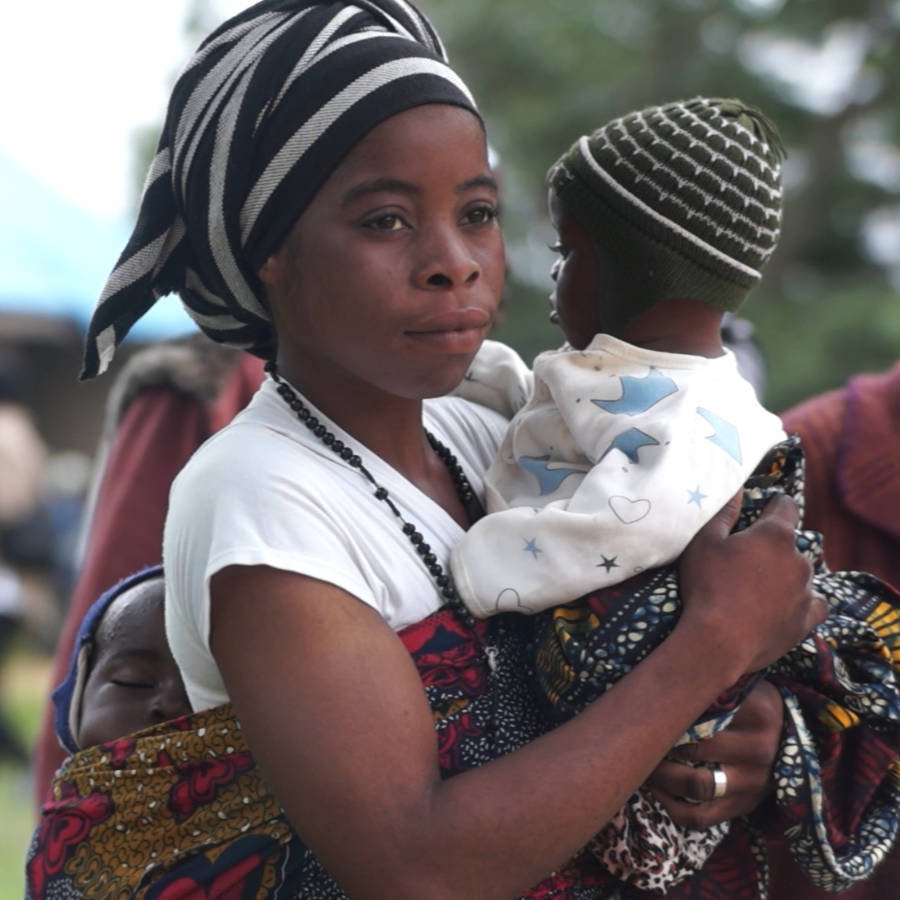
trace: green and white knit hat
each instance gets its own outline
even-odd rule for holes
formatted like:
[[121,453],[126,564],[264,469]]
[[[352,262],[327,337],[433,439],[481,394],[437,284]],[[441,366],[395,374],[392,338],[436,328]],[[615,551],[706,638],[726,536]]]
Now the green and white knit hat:
[[777,245],[780,229],[782,197],[781,175],[784,147],[773,124],[761,112],[736,100],[698,97],[630,113],[581,138],[551,167],[547,180],[565,208],[593,235],[605,267],[617,269],[615,297],[604,294],[604,309],[612,326],[621,325],[663,299],[690,297],[724,310],[736,310],[761,276],[761,269]]

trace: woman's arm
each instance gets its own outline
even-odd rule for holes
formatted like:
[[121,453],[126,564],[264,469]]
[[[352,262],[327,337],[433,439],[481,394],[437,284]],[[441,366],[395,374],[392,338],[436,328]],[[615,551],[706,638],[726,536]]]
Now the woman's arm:
[[374,611],[329,584],[262,567],[225,569],[213,578],[212,647],[256,757],[300,835],[352,897],[509,897],[528,888],[572,856],[644,780],[685,727],[738,675],[773,661],[810,630],[825,614],[809,592],[809,565],[793,550],[796,513],[791,503],[776,501],[756,525],[737,535],[728,535],[737,507],[732,502],[693,541],[698,563],[685,569],[685,612],[673,634],[629,675],[575,719],[519,751],[448,780],[440,780],[432,716],[414,666],[402,643]]

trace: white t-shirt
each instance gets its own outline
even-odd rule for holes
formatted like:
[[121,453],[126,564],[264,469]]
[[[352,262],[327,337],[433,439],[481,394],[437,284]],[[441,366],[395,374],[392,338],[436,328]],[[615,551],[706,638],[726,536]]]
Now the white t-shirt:
[[[309,576],[335,585],[377,610],[395,631],[428,617],[443,604],[433,580],[390,509],[374,497],[374,488],[362,475],[323,444],[296,417],[267,378],[246,409],[197,451],[173,484],[164,537],[167,636],[194,710],[209,708],[229,700],[209,645],[209,582],[215,573],[231,565],[264,565]],[[477,494],[483,494],[483,474],[495,454],[508,422],[501,415],[457,397],[425,401],[424,425],[454,452]],[[307,404],[327,429],[357,452],[378,483],[385,487],[404,517],[417,526],[446,570],[451,549],[464,532],[446,512],[391,467]]]
[[[485,477],[488,516],[472,526],[453,551],[451,569],[458,592],[474,615],[487,616],[502,611],[535,613],[675,560],[698,530],[733,496],[766,451],[785,436],[779,418],[761,406],[751,385],[739,374],[733,353],[711,358],[642,349],[607,335],[599,335],[581,352],[567,347],[542,354],[535,360],[531,398],[512,420],[497,457]],[[491,399],[486,386],[494,379],[493,396],[515,398],[530,387],[513,366],[492,366],[488,347],[475,361],[460,391],[477,384],[483,397]]]

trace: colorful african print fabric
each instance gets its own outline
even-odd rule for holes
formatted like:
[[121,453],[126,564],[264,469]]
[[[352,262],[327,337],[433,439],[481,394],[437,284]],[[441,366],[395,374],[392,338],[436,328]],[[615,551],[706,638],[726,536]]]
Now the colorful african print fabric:
[[131,736],[70,755],[54,778],[51,800],[45,803],[26,866],[27,898],[110,897],[170,897],[219,896],[280,898],[296,895],[292,887],[303,872],[306,854],[258,773],[230,707],[221,707],[147,729]]
[[[896,839],[900,822],[900,697],[900,598],[893,589],[872,576],[856,572],[829,572],[823,563],[821,535],[798,530],[798,546],[813,563],[815,588],[829,602],[830,616],[816,631],[764,674],[782,693],[786,707],[783,740],[774,766],[776,816],[797,862],[817,886],[837,892],[870,875]],[[680,613],[677,571],[672,566],[653,570],[537,616],[535,666],[544,709],[557,722],[570,718],[629,671],[670,633]],[[716,883],[732,885],[721,897],[765,897],[767,880],[760,834],[742,822],[732,824],[737,833],[719,845],[724,833],[717,830],[705,847],[693,832],[678,828],[649,794],[638,791],[589,847],[605,867],[638,888],[675,897],[713,897]],[[773,448],[746,484],[738,530],[756,519],[767,501],[778,493],[787,493],[803,508],[803,455],[795,437]],[[708,738],[726,727],[759,675],[745,678],[719,698],[681,739],[694,741]]]
[[[70,756],[57,773],[27,856],[27,898],[192,898],[341,900],[345,894],[293,831],[257,769],[230,705],[185,717]],[[537,711],[526,674],[525,636],[518,616],[477,626],[498,648],[497,671],[490,679],[479,640],[446,608],[400,634],[416,663],[434,714],[440,767],[446,778],[518,748],[548,727]],[[589,858],[552,874],[525,896],[529,898],[587,900],[614,897],[609,877]]]

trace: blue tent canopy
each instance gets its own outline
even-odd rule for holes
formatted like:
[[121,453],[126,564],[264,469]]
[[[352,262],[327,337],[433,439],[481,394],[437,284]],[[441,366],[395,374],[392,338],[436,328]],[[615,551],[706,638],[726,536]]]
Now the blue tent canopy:
[[[129,236],[127,227],[121,223],[105,220],[68,202],[4,155],[0,154],[0,194],[3,198],[3,214],[0,218],[0,317],[5,313],[40,316],[69,320],[81,330],[85,329],[107,276],[113,267]],[[193,332],[197,328],[184,311],[177,297],[165,297],[135,325],[129,337],[139,340],[156,340]]]

